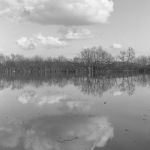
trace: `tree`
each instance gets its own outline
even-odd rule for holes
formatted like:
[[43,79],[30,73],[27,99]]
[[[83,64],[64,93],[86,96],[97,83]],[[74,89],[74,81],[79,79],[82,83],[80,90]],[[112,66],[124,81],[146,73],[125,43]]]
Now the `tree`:
[[68,61],[66,57],[62,56],[60,56],[57,58],[58,62],[67,62]]
[[4,55],[2,54],[0,54],[0,62],[1,64],[5,62],[6,60]]
[[73,58],[73,62],[77,63],[81,63],[81,58],[76,56],[76,57]]
[[139,65],[142,65],[143,66],[148,64],[148,60],[146,56],[141,56],[137,58],[136,58],[135,62]]
[[84,63],[89,64],[94,63],[107,64],[113,61],[114,59],[111,54],[110,54],[104,50],[103,49],[102,47],[91,47],[93,48],[88,48],[83,50],[82,52],[81,50],[80,56],[81,54],[81,59]]
[[86,64],[90,64],[92,62],[91,53],[90,49],[88,48],[84,49],[82,52],[81,50],[81,54],[80,52],[82,62],[84,62]]
[[129,47],[126,53],[126,58],[128,63],[133,63],[135,59],[135,53],[133,48],[131,47]]
[[126,51],[120,51],[120,53],[118,57],[121,62],[125,62],[126,60]]

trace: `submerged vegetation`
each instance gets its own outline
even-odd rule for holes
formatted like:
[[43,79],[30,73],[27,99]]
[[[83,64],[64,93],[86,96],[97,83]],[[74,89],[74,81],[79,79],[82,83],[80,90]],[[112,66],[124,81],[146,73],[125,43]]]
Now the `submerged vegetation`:
[[32,75],[37,76],[49,76],[49,74],[56,73],[63,73],[67,74],[72,73],[76,75],[83,74],[85,74],[91,76],[97,75],[105,73],[113,73],[134,72],[140,73],[149,72],[150,70],[150,57],[148,56],[144,56],[136,57],[135,54],[134,49],[130,47],[125,51],[120,51],[119,55],[115,57],[106,51],[101,47],[93,47],[91,48],[87,48],[82,50],[79,55],[75,57],[72,59],[68,59],[63,56],[60,56],[56,58],[49,57],[46,59],[44,59],[38,56],[36,56],[32,58],[25,58],[24,56],[11,54],[13,55],[9,56],[5,56],[1,54],[0,57],[0,71],[1,75],[8,75],[15,76],[19,74],[20,75],[28,76]]

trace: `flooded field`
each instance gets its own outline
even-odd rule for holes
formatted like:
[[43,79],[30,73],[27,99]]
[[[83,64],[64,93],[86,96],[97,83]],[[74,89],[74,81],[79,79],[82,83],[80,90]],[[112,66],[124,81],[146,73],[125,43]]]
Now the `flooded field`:
[[145,150],[149,149],[150,145],[150,75],[140,75],[138,76],[112,77],[101,77],[93,78],[83,77],[53,78],[45,81],[43,80],[10,80],[0,79],[0,150],[135,150]]

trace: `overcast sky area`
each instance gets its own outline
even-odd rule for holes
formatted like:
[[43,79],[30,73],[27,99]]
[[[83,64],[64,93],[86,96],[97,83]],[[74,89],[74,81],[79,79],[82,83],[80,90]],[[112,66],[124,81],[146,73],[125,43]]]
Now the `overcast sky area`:
[[137,55],[150,55],[150,0],[0,0],[0,53],[8,55],[12,53],[15,54],[20,54],[28,57],[38,55],[45,57],[55,57],[61,55],[71,58],[78,54],[83,48],[95,46],[102,46],[114,55],[118,54],[120,50],[125,50],[129,47],[133,47]]

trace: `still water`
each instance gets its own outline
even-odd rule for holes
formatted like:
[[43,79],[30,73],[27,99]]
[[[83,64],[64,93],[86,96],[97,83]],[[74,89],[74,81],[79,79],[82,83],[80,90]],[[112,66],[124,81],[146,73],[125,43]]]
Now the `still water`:
[[1,79],[0,82],[0,150],[148,150],[150,147],[150,75],[140,75],[139,76],[121,77],[107,77],[89,78],[85,77],[53,78],[45,81],[43,80],[9,80]]

